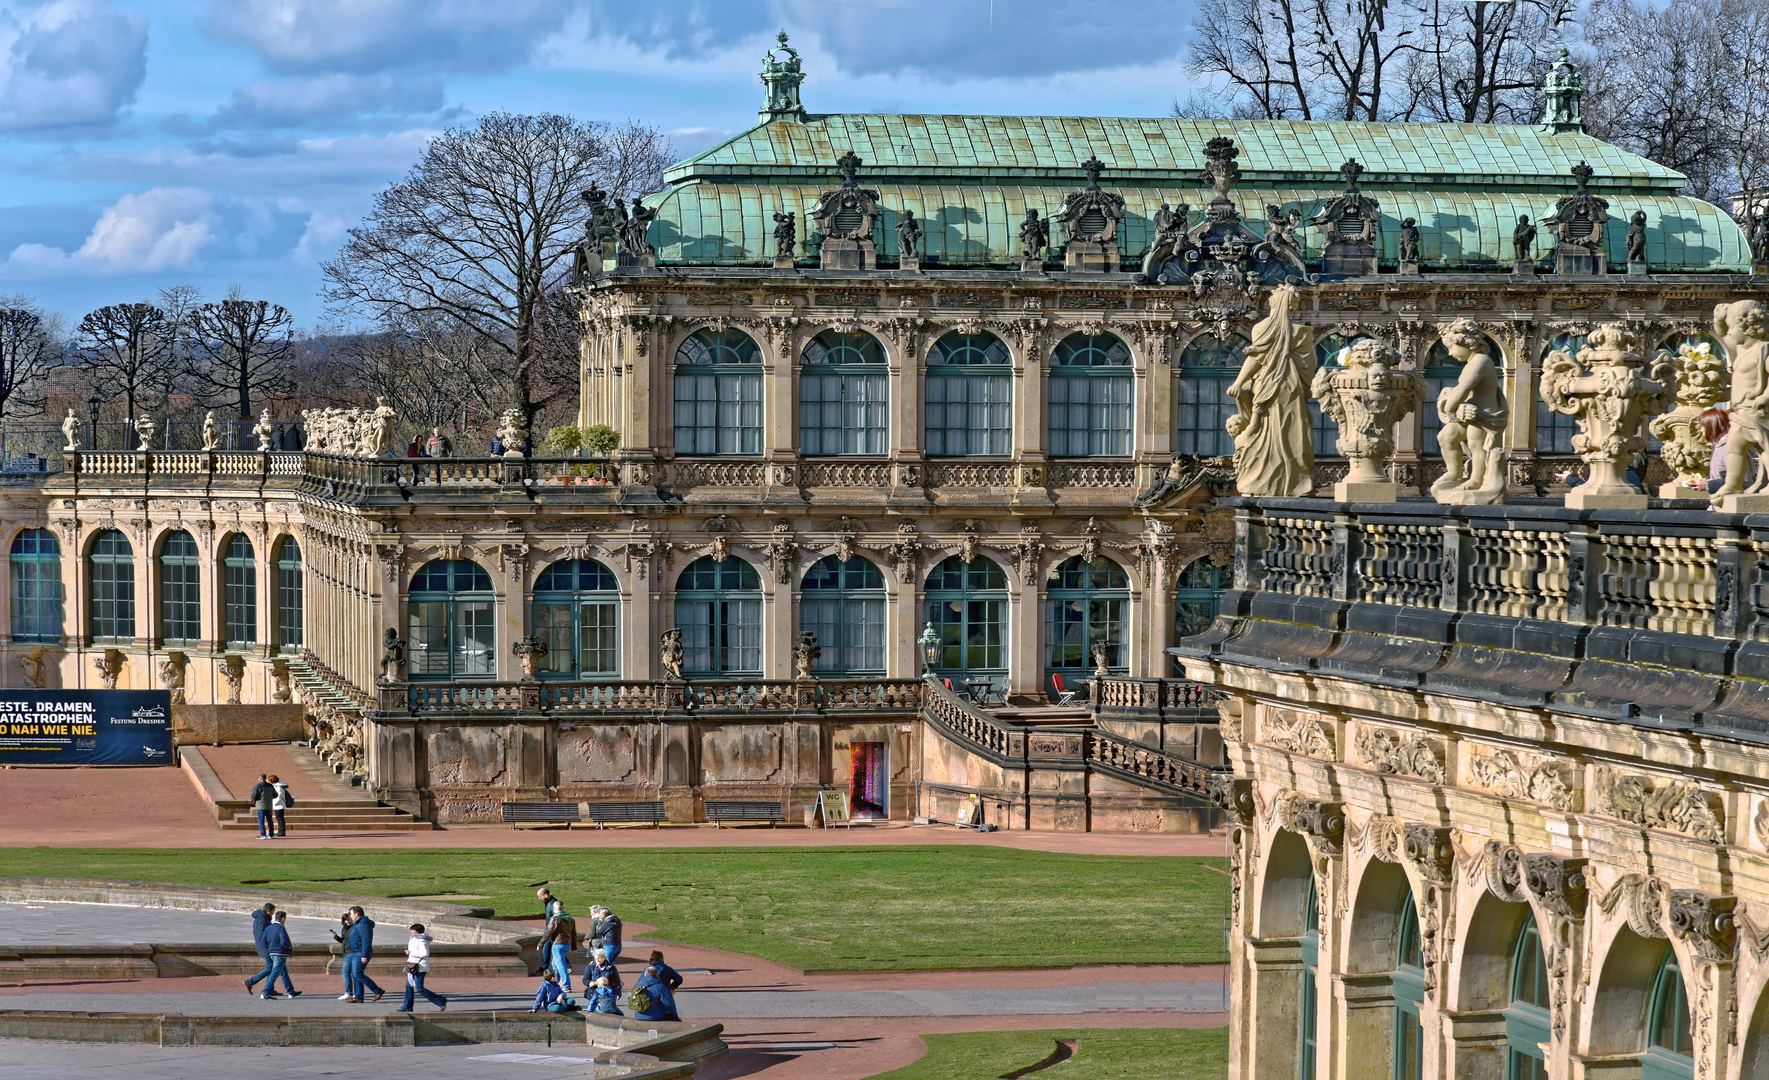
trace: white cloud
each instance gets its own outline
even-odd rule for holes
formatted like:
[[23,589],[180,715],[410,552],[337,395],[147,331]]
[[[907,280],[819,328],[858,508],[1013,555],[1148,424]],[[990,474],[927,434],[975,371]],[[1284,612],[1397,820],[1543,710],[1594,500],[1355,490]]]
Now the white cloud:
[[213,210],[213,199],[207,192],[192,188],[155,188],[142,193],[125,195],[103,211],[82,246],[70,254],[59,248],[33,243],[20,244],[11,254],[7,265],[19,270],[55,273],[109,273],[150,272],[187,267],[214,237],[217,220]]
[[208,14],[209,31],[219,37],[248,47],[275,70],[290,72],[370,72],[405,69],[466,72],[498,71],[526,60],[536,42],[559,28],[574,5],[572,0],[215,0]]
[[119,111],[133,101],[146,74],[147,19],[112,11],[100,0],[53,0],[15,15],[12,9],[0,9],[0,127],[21,129],[103,124],[115,119]]
[[316,262],[331,254],[337,247],[347,232],[347,225],[341,216],[324,211],[314,211],[309,215],[306,228],[292,253],[292,257],[298,262]]
[[207,131],[297,127],[311,122],[376,114],[400,115],[441,110],[444,100],[442,80],[434,76],[398,76],[388,73],[365,75],[333,73],[273,82],[256,82],[235,88],[231,101],[200,126]]

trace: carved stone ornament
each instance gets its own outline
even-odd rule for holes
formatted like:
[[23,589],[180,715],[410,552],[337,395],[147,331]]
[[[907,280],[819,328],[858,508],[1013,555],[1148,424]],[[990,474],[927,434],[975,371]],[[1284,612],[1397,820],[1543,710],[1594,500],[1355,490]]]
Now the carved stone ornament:
[[1296,798],[1290,801],[1286,809],[1285,825],[1295,832],[1314,838],[1321,854],[1334,855],[1342,853],[1345,833],[1345,818],[1342,803],[1311,799]]
[[118,649],[106,649],[94,656],[94,664],[104,688],[108,690],[116,689],[124,662],[124,654]]
[[159,666],[159,675],[162,686],[170,692],[170,702],[174,705],[186,704],[186,655],[178,650],[167,653],[161,660]]
[[1717,797],[1691,782],[1673,779],[1621,774],[1605,769],[1599,771],[1594,810],[1648,828],[1658,828],[1681,833],[1703,841],[1719,843],[1724,841],[1724,829]]
[[910,521],[898,524],[897,540],[886,549],[887,562],[896,570],[900,582],[907,584],[914,583],[919,567],[922,548],[916,525]]
[[1174,212],[1165,241],[1158,227],[1156,244],[1137,279],[1140,284],[1190,285],[1195,305],[1191,317],[1221,337],[1233,331],[1236,323],[1256,313],[1258,297],[1266,290],[1286,282],[1304,284],[1313,280],[1301,258],[1295,231],[1300,224],[1300,212],[1294,207],[1269,206],[1264,237],[1246,226],[1229,192],[1241,175],[1237,162],[1239,150],[1232,139],[1218,136],[1205,144],[1202,182],[1211,185],[1213,195],[1197,224],[1187,227],[1187,207]]
[[1456,383],[1441,390],[1435,406],[1442,426],[1438,440],[1445,467],[1442,477],[1432,485],[1431,494],[1440,503],[1462,505],[1490,505],[1504,503],[1506,485],[1504,431],[1509,415],[1503,376],[1496,358],[1487,353],[1485,337],[1473,321],[1459,318],[1446,329],[1441,339],[1447,353],[1462,369]]
[[1445,780],[1442,748],[1438,743],[1424,736],[1402,737],[1392,730],[1372,727],[1362,727],[1355,742],[1363,759],[1379,773],[1415,776],[1434,784],[1442,784]]
[[1687,942],[1697,957],[1712,962],[1729,962],[1735,958],[1737,950],[1737,930],[1735,911],[1738,901],[1736,896],[1710,894],[1696,890],[1673,890],[1669,893],[1666,920],[1671,937]]
[[773,526],[773,534],[768,547],[768,557],[776,582],[782,584],[790,583],[798,552],[798,545],[793,535],[791,522],[786,521],[776,521]]
[[1102,189],[1098,180],[1106,167],[1095,155],[1080,165],[1087,177],[1087,185],[1068,194],[1055,218],[1067,232],[1066,266],[1070,271],[1091,272],[1116,272],[1119,263],[1118,225],[1124,214],[1125,204],[1122,196]]
[[1211,799],[1224,812],[1225,818],[1231,824],[1245,826],[1254,823],[1255,805],[1252,780],[1241,779],[1225,774],[1216,774],[1211,777]]
[[1380,216],[1378,203],[1357,189],[1357,178],[1366,169],[1352,157],[1340,167],[1347,183],[1342,193],[1324,203],[1308,224],[1325,229],[1327,233],[1321,265],[1321,273],[1336,275],[1364,275],[1377,273],[1377,244]]
[[1653,418],[1649,426],[1651,433],[1662,441],[1659,458],[1678,475],[1660,488],[1659,495],[1666,498],[1706,496],[1712,449],[1702,429],[1701,416],[1706,410],[1727,400],[1729,389],[1725,359],[1714,354],[1711,344],[1705,341],[1694,344],[1683,342],[1673,360],[1676,391],[1676,406],[1672,411]]
[[1413,864],[1427,881],[1446,885],[1452,878],[1455,854],[1449,828],[1410,823],[1405,826],[1404,850],[1407,861]]
[[1561,857],[1557,855],[1533,853],[1525,856],[1525,880],[1527,888],[1547,910],[1560,917],[1578,919],[1584,916],[1588,894],[1584,870],[1587,860]]
[[763,123],[773,120],[790,120],[803,122],[806,114],[800,99],[800,87],[805,77],[799,53],[788,44],[788,34],[783,30],[777,34],[777,44],[765,55],[763,69],[760,76],[766,89],[765,102],[759,114]]
[[402,680],[406,662],[405,645],[395,628],[389,627],[384,630],[383,643],[383,656],[380,662],[380,678],[382,682],[396,682]]
[[518,639],[512,643],[512,651],[520,663],[525,681],[532,681],[538,678],[539,665],[546,656],[549,650],[545,641],[536,635],[528,635]]
[[1311,391],[1325,413],[1338,424],[1337,450],[1348,459],[1349,469],[1345,479],[1336,484],[1333,497],[1341,501],[1395,501],[1399,488],[1388,478],[1387,470],[1394,451],[1394,425],[1413,412],[1425,395],[1425,382],[1416,370],[1401,370],[1398,352],[1378,340],[1362,338],[1340,353],[1340,366],[1322,366],[1313,377]]
[[1490,893],[1499,899],[1509,902],[1521,902],[1526,901],[1524,859],[1523,853],[1518,846],[1497,841],[1488,841],[1483,847],[1473,868],[1478,880],[1482,880]]
[[20,660],[21,670],[26,688],[43,689],[47,682],[46,673],[45,650],[40,646],[35,646],[26,653],[22,654]]
[[1638,874],[1627,874],[1619,878],[1610,889],[1597,897],[1599,909],[1606,915],[1613,914],[1620,906],[1630,929],[1641,936],[1651,938],[1668,938],[1668,933],[1663,923],[1663,913],[1670,891],[1662,880]]
[[1391,863],[1399,863],[1403,857],[1405,846],[1405,829],[1400,821],[1390,816],[1379,814],[1371,814],[1362,826],[1348,818],[1346,828],[1346,840],[1348,847],[1355,851],[1368,853],[1378,860]]
[[795,668],[795,678],[800,681],[815,680],[814,667],[815,661],[821,657],[823,651],[817,643],[816,635],[809,631],[802,631],[793,649],[793,656]]
[[1328,761],[1337,760],[1333,729],[1323,719],[1282,709],[1267,709],[1264,726],[1264,740],[1268,745],[1294,753],[1298,753]]
[[830,270],[873,270],[877,262],[873,238],[875,225],[880,215],[877,191],[860,187],[856,176],[862,160],[850,149],[836,162],[845,179],[840,187],[823,192],[808,216],[817,221],[821,235],[821,267]]
[[1472,758],[1469,767],[1471,780],[1476,785],[1506,799],[1525,799],[1545,803],[1562,812],[1577,812],[1581,807],[1580,792],[1568,783],[1569,770],[1551,762],[1544,762],[1527,767],[1515,752],[1501,750],[1488,755]]
[[1233,437],[1236,484],[1240,495],[1259,497],[1300,497],[1310,494],[1314,488],[1312,420],[1308,407],[1308,387],[1315,372],[1314,331],[1293,318],[1300,299],[1296,289],[1285,284],[1272,291],[1269,316],[1256,325],[1240,373],[1226,391],[1238,412],[1227,421],[1226,430]]
[[1588,184],[1595,171],[1583,160],[1571,170],[1576,182],[1575,193],[1558,198],[1553,216],[1543,219],[1542,224],[1551,227],[1558,244],[1556,252],[1556,273],[1598,275],[1606,273],[1605,234],[1609,203],[1588,191]]
[[220,672],[226,685],[226,704],[235,705],[240,704],[245,674],[245,665],[243,657],[236,655],[228,655],[220,666]]
[[1587,466],[1587,478],[1566,495],[1566,506],[1575,509],[1645,509],[1647,496],[1624,475],[1645,446],[1641,431],[1644,418],[1669,410],[1674,396],[1673,367],[1667,355],[1646,378],[1639,372],[1646,360],[1639,351],[1638,334],[1620,323],[1605,323],[1594,328],[1576,359],[1559,349],[1548,354],[1540,384],[1541,399],[1552,411],[1574,417],[1580,430],[1571,443]]
[[685,651],[683,643],[683,630],[677,626],[664,630],[660,640],[660,659],[668,680],[683,681],[683,671]]

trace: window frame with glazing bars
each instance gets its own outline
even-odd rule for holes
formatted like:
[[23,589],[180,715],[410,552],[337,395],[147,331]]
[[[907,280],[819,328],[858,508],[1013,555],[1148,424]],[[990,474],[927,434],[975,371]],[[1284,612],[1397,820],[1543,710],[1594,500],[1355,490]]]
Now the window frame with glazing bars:
[[[762,677],[766,643],[764,600],[759,573],[745,560],[730,555],[720,564],[707,555],[683,569],[674,594],[675,624],[683,629],[684,672],[695,675],[741,679]],[[699,639],[700,623],[684,617],[685,607],[705,605],[705,642]],[[746,658],[739,655],[735,664],[731,655],[753,651],[754,664],[739,664]],[[694,661],[697,654],[703,654],[708,663],[697,666]],[[685,587],[682,583],[693,573],[695,580]],[[710,572],[710,587],[700,580]],[[726,574],[734,575],[735,581],[727,583]],[[743,640],[746,634],[753,637],[753,644]],[[753,623],[746,622],[747,615],[753,612]]]
[[[882,572],[870,560],[857,556],[842,564],[830,555],[807,569],[801,580],[799,603],[799,624],[801,632],[808,631],[816,635],[821,652],[816,669],[828,674],[856,677],[884,676],[888,661],[886,642],[887,594]],[[834,613],[834,618],[810,618],[815,605],[816,611],[826,608]],[[835,585],[823,585],[818,575],[834,573]],[[832,626],[836,629],[832,641],[821,630]],[[852,639],[857,632],[863,640],[857,643]]]
[[[87,556],[90,624],[92,640],[96,642],[126,642],[134,639],[136,616],[135,606],[133,546],[120,530],[106,529],[97,534]],[[100,596],[100,583],[109,585],[110,595]],[[113,568],[108,576],[99,572],[100,565]],[[112,606],[111,614],[101,614],[104,603]],[[109,550],[101,553],[100,545],[109,545]],[[116,631],[108,634],[100,632],[101,628]],[[121,553],[116,551],[117,544],[121,546]]]
[[[189,531],[179,529],[166,534],[162,539],[157,563],[160,589],[160,639],[167,644],[195,645],[201,641],[201,549]],[[176,553],[172,552],[175,544],[180,548]]]
[[1545,957],[1533,913],[1527,913],[1512,950],[1509,1002],[1504,1010],[1506,1042],[1506,1080],[1547,1080],[1546,1056],[1542,1049],[1550,1039],[1550,1004]]
[[[1096,670],[1091,649],[1100,628],[1106,628],[1108,647],[1114,651],[1107,665],[1110,674],[1127,675],[1130,646],[1130,579],[1123,567],[1103,555],[1085,564],[1077,554],[1052,568],[1045,590],[1045,684],[1049,686],[1052,675],[1061,674],[1067,680],[1088,676]],[[1079,563],[1082,585],[1050,584],[1072,574]],[[1082,641],[1070,641],[1068,631],[1075,625],[1083,625]],[[1095,576],[1104,576],[1106,583],[1096,583]],[[1115,641],[1109,632],[1116,627]]]
[[[702,328],[689,335],[678,347],[673,368],[671,412],[674,451],[677,456],[756,456],[763,452],[766,412],[762,356],[756,342],[742,331]],[[684,407],[692,412],[690,423],[682,423]],[[693,386],[693,395],[684,397],[684,386]],[[710,388],[711,397],[702,398],[700,390]],[[732,411],[728,418],[724,411],[728,405]],[[730,445],[722,445],[729,435]]]
[[[967,334],[951,331],[941,337],[929,350],[923,381],[923,426],[925,451],[930,458],[1004,458],[1012,456],[1015,389],[1011,354],[1001,340],[990,333]],[[952,387],[963,387],[963,400],[954,400],[950,392]],[[956,428],[949,419],[956,408],[963,414]],[[940,400],[935,400],[934,387],[940,387]]]
[[[942,677],[986,676],[992,678],[1006,678],[1010,659],[1009,590],[1006,572],[996,562],[981,555],[969,565],[955,554],[937,564],[924,580],[923,609],[925,623],[933,625],[941,641],[940,661],[933,670]],[[981,651],[986,662],[993,651],[999,663],[969,666],[974,651]],[[952,605],[957,605],[956,618],[946,618]],[[936,573],[942,576],[941,584],[933,584]],[[949,584],[956,571],[958,585]],[[971,639],[981,632],[982,641]],[[964,569],[951,571],[953,564]],[[955,655],[958,663],[949,662]]]
[[[540,678],[585,681],[612,681],[621,677],[620,636],[621,597],[617,578],[605,565],[594,559],[563,560],[548,565],[537,579],[531,598],[534,634],[549,646],[537,673]],[[590,672],[584,665],[586,632],[585,614],[593,614],[599,620],[591,629],[597,642],[589,651],[607,663]],[[563,626],[549,625],[550,613],[563,610],[566,618]],[[557,583],[560,575],[569,573],[571,580],[570,587],[545,587]],[[560,666],[559,657],[568,657],[569,666]],[[565,648],[559,648],[559,638],[565,638]]]
[[[1049,456],[1054,459],[1122,459],[1135,455],[1135,383],[1134,360],[1127,345],[1113,334],[1089,335],[1071,333],[1053,350],[1047,386],[1046,423]],[[1074,422],[1074,410],[1081,409],[1086,422],[1078,425]],[[1075,390],[1084,388],[1084,401],[1072,400]],[[1109,338],[1111,345],[1099,344]],[[1121,393],[1122,400],[1112,400]]]
[[[222,562],[223,574],[223,613],[224,640],[227,648],[256,646],[257,640],[257,589],[256,552],[249,538],[242,534],[234,534],[224,551]],[[237,553],[242,543],[244,554]]]
[[[304,583],[302,553],[295,536],[285,536],[277,543],[277,559],[274,563],[277,613],[276,640],[279,651],[286,653],[299,653],[304,643]],[[292,548],[294,556],[291,560],[289,553]]]
[[[425,564],[413,577],[407,595],[407,677],[412,681],[494,681],[497,677],[497,602],[490,576],[476,563],[469,560],[437,560]],[[475,655],[462,635],[461,615],[470,607],[473,615],[483,615],[491,634],[483,649],[489,671],[479,672],[456,670],[471,665],[462,662]],[[438,672],[430,661],[419,662],[420,648],[424,657],[430,657],[434,626],[442,626],[446,670]],[[446,572],[444,589],[416,588],[420,579],[428,579],[436,564],[442,564]],[[484,587],[460,588],[456,577],[465,573],[469,584],[475,586],[483,579]],[[428,618],[433,608],[440,608],[443,618],[439,624]],[[459,568],[472,567],[477,577]]]
[[[1233,454],[1233,438],[1227,434],[1226,422],[1237,411],[1226,393],[1227,388],[1238,375],[1250,342],[1243,335],[1231,334],[1227,339],[1204,333],[1193,337],[1182,352],[1176,372],[1175,401],[1175,452],[1203,457],[1225,457]],[[1213,422],[1205,418],[1212,414]]]
[[60,644],[65,638],[65,591],[62,580],[59,539],[47,528],[28,528],[18,531],[9,550],[10,573],[11,629],[13,642],[33,644]]
[[808,457],[880,457],[889,453],[890,401],[889,367],[882,346],[875,337],[863,331],[845,332],[827,329],[812,337],[801,351],[798,393],[800,453]]
[[1394,1027],[1393,1080],[1422,1080],[1424,1056],[1421,1009],[1424,998],[1424,970],[1416,903],[1409,889],[1401,911],[1397,936],[1395,966],[1390,980],[1394,1005]]

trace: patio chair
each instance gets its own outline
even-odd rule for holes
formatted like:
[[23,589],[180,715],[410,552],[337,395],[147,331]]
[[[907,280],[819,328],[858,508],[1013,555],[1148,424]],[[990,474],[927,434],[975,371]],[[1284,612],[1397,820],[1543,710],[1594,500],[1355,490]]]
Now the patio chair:
[[1051,677],[1053,687],[1057,693],[1059,699],[1054,703],[1059,707],[1072,705],[1078,691],[1066,689],[1063,677],[1060,673],[1053,673]]

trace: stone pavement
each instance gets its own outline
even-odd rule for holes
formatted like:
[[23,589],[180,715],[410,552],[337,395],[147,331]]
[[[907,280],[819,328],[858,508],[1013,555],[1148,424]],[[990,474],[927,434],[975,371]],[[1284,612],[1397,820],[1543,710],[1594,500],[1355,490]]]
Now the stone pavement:
[[314,1076],[340,1080],[383,1080],[390,1076],[421,1076],[431,1080],[605,1080],[617,1075],[611,1068],[593,1069],[590,1049],[582,1046],[477,1045],[400,1048],[278,1048],[163,1048],[155,1046],[85,1044],[0,1040],[0,1074],[11,1080],[68,1080],[72,1078],[135,1080],[269,1080]]
[[[49,902],[0,902],[0,944],[33,946],[165,943],[206,944],[251,943],[251,915],[132,907],[123,905]],[[328,919],[289,917],[285,925],[296,944],[331,944],[330,933],[339,923]],[[401,938],[407,936],[403,927],[395,927]]]

